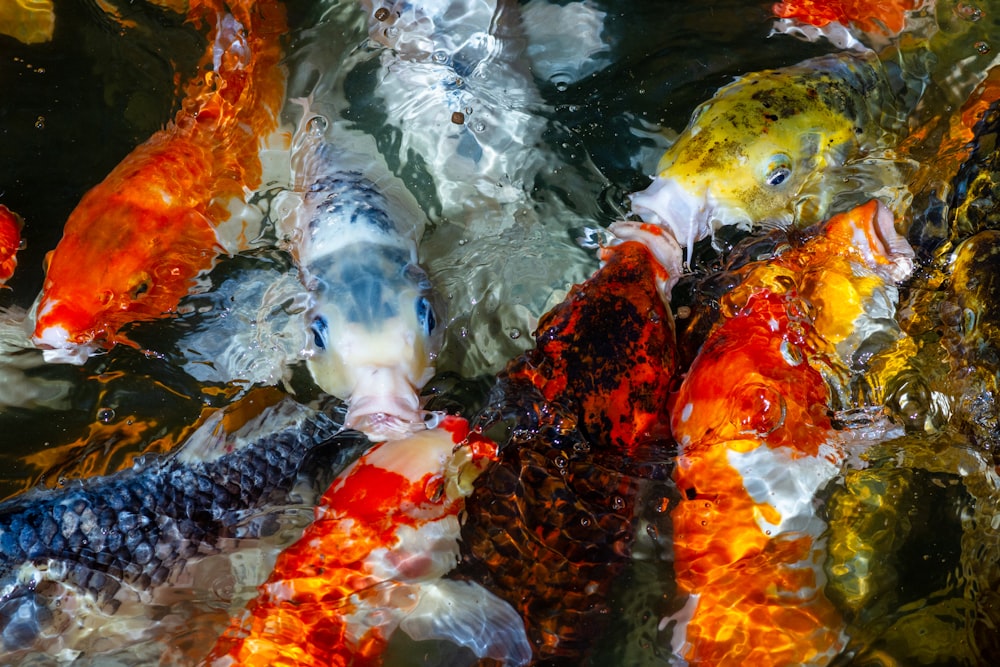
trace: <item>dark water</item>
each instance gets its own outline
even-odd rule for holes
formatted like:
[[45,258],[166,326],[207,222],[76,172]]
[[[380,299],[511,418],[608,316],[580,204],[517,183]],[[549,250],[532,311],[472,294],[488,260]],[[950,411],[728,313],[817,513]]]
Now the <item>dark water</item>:
[[[908,435],[882,445],[867,468],[850,471],[829,492],[831,596],[850,619],[857,655],[843,665],[986,664],[1000,656],[1000,501],[993,457],[1000,440],[995,419],[996,363],[981,363],[957,385],[944,379],[964,367],[961,359],[997,353],[995,331],[958,322],[955,335],[937,314],[941,302],[976,310],[959,296],[994,305],[996,292],[949,284],[945,259],[922,270],[903,294],[910,331],[916,343],[899,376],[873,393],[885,398]],[[178,81],[185,81],[204,49],[204,38],[170,11],[142,2],[114,4],[128,28],[90,0],[57,1],[56,33],[52,43],[26,46],[0,35],[0,203],[19,213],[26,222],[17,273],[0,295],[0,305],[28,309],[42,284],[44,255],[57,244],[65,220],[84,192],[99,181],[135,146],[170,119],[178,107]],[[654,135],[658,128],[682,129],[695,106],[737,74],[792,64],[832,48],[769,35],[771,19],[768,2],[605,2],[592,3],[604,13],[605,66],[575,83],[558,76],[537,80],[553,166],[591,162],[582,187],[571,192],[537,191],[535,198],[557,197],[596,227],[609,224],[625,211],[625,194],[645,187],[665,144]],[[0,499],[33,486],[122,469],[139,453],[168,451],[187,436],[205,410],[228,404],[246,388],[201,379],[173,362],[175,331],[154,324],[136,336],[160,355],[120,347],[79,367],[41,365],[30,352],[12,352],[8,385],[35,399],[0,407]],[[608,641],[599,654],[611,664],[671,664],[669,648],[659,644],[649,612],[668,591],[647,585],[663,576],[661,565],[640,561],[627,573],[618,590],[618,642]],[[448,376],[431,383],[443,392],[438,405],[467,407],[481,401],[485,379]],[[838,562],[856,557],[864,551],[871,573],[861,582],[839,574]],[[312,2],[288,2],[292,28],[303,28],[317,15]],[[266,254],[221,265],[220,276],[239,276],[247,261],[280,266],[282,258]],[[937,404],[965,391],[953,428]],[[988,8],[977,27],[989,33],[1000,8]],[[306,397],[315,389],[298,373],[291,381]],[[681,285],[678,302],[692,301],[693,280]],[[878,510],[863,516],[856,507],[874,497]],[[344,29],[345,38],[358,40],[357,25]],[[929,97],[946,114],[945,96]]]

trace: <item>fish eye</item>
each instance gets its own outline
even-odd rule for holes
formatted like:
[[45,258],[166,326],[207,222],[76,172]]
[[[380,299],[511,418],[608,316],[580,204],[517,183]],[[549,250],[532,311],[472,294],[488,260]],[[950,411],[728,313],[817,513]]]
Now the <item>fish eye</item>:
[[436,328],[436,320],[433,307],[429,300],[424,297],[419,297],[416,301],[416,315],[418,324],[423,328],[425,335],[429,335]]
[[769,163],[765,178],[765,182],[768,186],[777,187],[786,181],[791,176],[791,160],[785,155],[779,154],[772,157]]
[[322,316],[316,316],[311,323],[311,329],[313,336],[315,347],[322,350],[326,349],[326,345],[328,329],[328,324],[326,318]]

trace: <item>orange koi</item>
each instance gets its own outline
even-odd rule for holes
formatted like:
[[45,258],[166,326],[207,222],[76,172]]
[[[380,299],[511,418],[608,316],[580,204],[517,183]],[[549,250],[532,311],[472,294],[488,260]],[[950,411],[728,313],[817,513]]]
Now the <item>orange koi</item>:
[[16,268],[17,262],[16,254],[21,245],[21,230],[23,226],[23,220],[15,213],[11,211],[4,205],[0,205],[0,285],[4,284],[13,274]]
[[201,64],[202,75],[187,84],[183,107],[170,124],[135,149],[99,184],[86,193],[66,223],[61,241],[47,259],[47,273],[38,304],[33,341],[46,350],[47,360],[82,363],[93,350],[119,343],[132,344],[122,329],[130,323],[157,319],[172,311],[192,286],[198,273],[210,268],[219,252],[239,245],[242,227],[237,234],[223,229],[223,223],[241,226],[257,215],[245,205],[245,193],[262,182],[261,143],[276,129],[284,94],[284,78],[278,63],[282,54],[279,41],[286,31],[284,7],[275,0],[256,2],[232,0],[227,9],[219,0],[192,0],[187,19],[195,25],[210,23],[209,44]]
[[378,444],[343,472],[324,495],[316,511],[316,519],[300,540],[280,555],[273,572],[243,616],[234,619],[207,659],[210,665],[283,666],[376,665],[397,627],[415,639],[444,638],[469,647],[480,657],[525,664],[531,654],[521,620],[510,606],[476,584],[440,579],[459,562],[459,513],[473,481],[485,465],[496,458],[496,445],[484,437],[469,433],[466,420],[447,416],[437,428],[416,433],[407,438]]
[[892,215],[883,204],[873,201],[824,222],[811,238],[770,261],[749,267],[740,286],[723,298],[723,318],[702,346],[672,403],[671,425],[681,451],[673,478],[683,498],[672,513],[676,578],[679,590],[689,596],[683,609],[662,624],[673,624],[673,648],[691,664],[768,666],[826,664],[845,646],[844,619],[824,593],[824,523],[814,510],[818,491],[837,474],[847,454],[850,435],[836,433],[830,416],[837,398],[830,388],[847,382],[849,360],[864,338],[893,320],[896,297],[894,283],[912,271],[912,250],[894,228]]

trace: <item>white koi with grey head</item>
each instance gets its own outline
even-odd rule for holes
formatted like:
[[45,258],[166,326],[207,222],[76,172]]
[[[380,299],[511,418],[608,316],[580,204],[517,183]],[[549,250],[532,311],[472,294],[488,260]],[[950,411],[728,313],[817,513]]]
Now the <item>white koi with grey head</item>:
[[356,134],[310,110],[308,102],[301,102],[305,110],[294,138],[291,157],[296,205],[283,221],[291,226],[292,251],[312,300],[306,315],[312,336],[306,351],[308,366],[319,388],[348,402],[345,424],[375,439],[399,438],[425,426],[418,390],[432,375],[441,337],[431,284],[417,260],[417,244],[425,225],[425,215],[402,183],[389,172],[370,138]]

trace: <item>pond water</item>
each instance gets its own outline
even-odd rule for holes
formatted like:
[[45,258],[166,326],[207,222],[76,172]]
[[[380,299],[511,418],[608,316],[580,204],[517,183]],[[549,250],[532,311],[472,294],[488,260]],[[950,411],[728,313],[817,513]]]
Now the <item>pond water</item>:
[[[772,34],[771,3],[735,0],[689,3],[652,0],[514,3],[506,12],[525,16],[526,28],[498,46],[526,62],[483,77],[472,119],[487,118],[499,144],[511,133],[528,148],[497,151],[509,161],[499,167],[480,157],[478,177],[426,140],[421,106],[441,103],[432,93],[409,100],[406,63],[379,79],[379,48],[367,41],[366,14],[353,2],[288,0],[290,68],[304,61],[325,63],[337,76],[339,112],[360,131],[373,135],[388,164],[410,187],[430,218],[420,257],[448,304],[438,376],[429,383],[436,406],[472,413],[483,404],[493,377],[509,359],[531,346],[536,320],[597,268],[594,239],[629,211],[626,195],[646,187],[670,138],[683,129],[696,106],[739,74],[790,65],[837,48]],[[180,91],[201,57],[205,38],[162,3],[106,0],[59,0],[53,40],[30,46],[0,35],[0,203],[24,217],[24,243],[17,271],[0,297],[0,433],[0,499],[34,488],[60,489],[74,480],[126,470],[140,454],[166,453],[190,436],[210,413],[247,397],[248,381],[231,382],[233,374],[282,385],[304,401],[319,395],[302,361],[293,358],[302,334],[289,328],[294,290],[288,254],[267,244],[220,262],[176,319],[137,326],[131,333],[144,349],[119,346],[78,366],[45,364],[38,351],[22,349],[22,315],[42,288],[44,258],[61,237],[62,225],[83,194],[178,111]],[[873,370],[853,387],[856,405],[882,405],[901,433],[870,451],[866,464],[846,469],[824,493],[831,596],[848,620],[851,648],[835,665],[987,665],[1000,658],[1000,502],[994,457],[1000,438],[995,392],[1000,390],[1000,321],[991,230],[1000,226],[991,174],[1000,174],[992,152],[999,128],[981,128],[977,152],[961,174],[956,162],[914,184],[914,202],[907,221],[922,265],[901,291],[899,322],[912,343],[869,361]],[[304,525],[309,507],[281,508],[282,529],[230,559],[220,556],[199,570],[192,587],[156,601],[156,630],[137,645],[115,646],[113,637],[133,632],[127,620],[148,612],[124,608],[106,643],[93,643],[82,664],[182,664],[194,664],[267,572],[276,554]],[[945,92],[928,94],[911,122],[913,133],[936,118],[951,118],[995,56],[1000,43],[1000,4],[980,3],[974,18],[965,1],[937,3],[939,30],[929,58],[913,66],[912,80],[949,83]],[[592,664],[683,664],[657,626],[663,598],[670,595],[668,554],[632,564],[616,588],[614,627],[595,652]],[[672,302],[682,333],[729,283],[718,271],[743,232],[700,243]],[[401,638],[389,653],[391,664],[451,664],[448,650],[417,656]],[[238,355],[247,328],[258,330],[280,351],[275,357]],[[911,139],[908,156],[918,163],[933,164],[939,149],[933,131],[925,144]],[[55,664],[56,656],[19,656],[20,664]],[[309,86],[292,77],[290,95],[306,95]],[[258,197],[266,204],[274,192],[263,187]],[[957,217],[956,232],[941,224]]]

